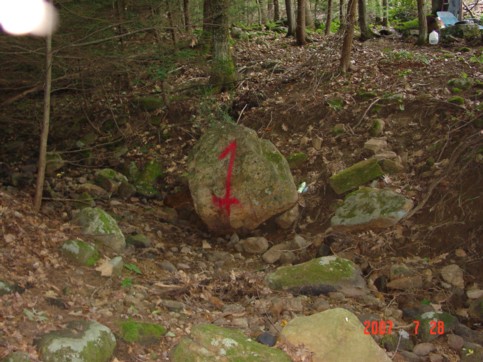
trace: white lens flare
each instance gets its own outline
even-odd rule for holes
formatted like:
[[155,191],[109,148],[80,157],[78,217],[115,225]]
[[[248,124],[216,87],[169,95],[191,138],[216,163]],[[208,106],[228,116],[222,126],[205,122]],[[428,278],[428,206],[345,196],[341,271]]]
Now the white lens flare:
[[53,5],[42,0],[0,0],[0,23],[5,32],[15,35],[20,35],[31,34],[40,36],[44,36],[50,34],[55,30],[57,23],[57,13]]

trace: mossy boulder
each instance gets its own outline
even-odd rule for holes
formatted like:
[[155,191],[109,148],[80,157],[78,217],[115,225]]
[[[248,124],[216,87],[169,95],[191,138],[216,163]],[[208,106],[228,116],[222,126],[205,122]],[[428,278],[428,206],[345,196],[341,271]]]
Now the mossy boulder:
[[209,324],[201,324],[193,327],[190,336],[182,338],[178,344],[171,352],[171,361],[176,362],[202,362],[223,361],[227,362],[256,361],[266,361],[289,362],[291,361],[290,357],[280,350],[263,345],[247,337],[240,331],[221,327]]
[[155,160],[150,160],[139,173],[134,182],[135,187],[137,192],[142,195],[148,197],[154,197],[160,194],[156,186],[159,178],[163,176],[163,172],[161,164]]
[[459,323],[456,317],[446,312],[426,312],[421,315],[418,319],[420,323],[419,326],[418,336],[421,338],[422,342],[429,342],[435,339],[444,334],[446,334],[454,330],[454,329]]
[[481,32],[479,28],[478,24],[474,24],[468,23],[470,24],[457,24],[453,26],[440,29],[440,32],[443,40],[447,40],[449,38],[454,37],[463,39],[470,42],[475,41],[481,41]]
[[120,173],[114,170],[109,168],[105,168],[97,171],[95,178],[95,183],[110,193],[113,194],[117,192],[121,184],[128,181],[127,177]]
[[[189,175],[189,187],[194,203],[195,209],[207,226],[215,233],[224,233],[242,230],[252,230],[269,219],[293,207],[298,199],[298,193],[287,161],[271,142],[258,138],[256,132],[248,128],[229,122],[218,124],[209,129],[195,146],[191,154],[188,165]],[[228,183],[228,173],[231,169],[232,174]],[[231,188],[228,196],[227,184]]]
[[114,335],[109,328],[95,321],[89,321],[79,320],[68,323],[65,329],[51,332],[44,335],[38,340],[38,349],[42,362],[63,362],[67,361],[84,362],[106,362],[111,360],[116,344],[116,340]]
[[289,165],[290,169],[295,169],[300,168],[308,159],[308,155],[303,152],[296,152],[294,153],[293,153],[287,157],[287,161]]
[[125,247],[125,238],[115,219],[102,209],[98,208],[92,208],[88,207],[81,210],[74,220],[81,228],[84,235],[88,236],[107,247],[112,249],[117,252],[121,252]]
[[337,210],[331,220],[331,224],[334,229],[342,229],[354,231],[359,230],[385,228],[395,224],[406,215],[413,206],[413,202],[402,195],[389,190],[362,187],[358,190],[348,195],[341,206]]
[[60,153],[54,152],[48,152],[46,156],[46,166],[45,173],[48,175],[52,176],[58,170],[62,168],[65,164],[65,162],[62,157]]
[[294,293],[300,294],[313,295],[327,294],[328,292],[339,291],[348,295],[360,295],[366,293],[366,288],[364,280],[361,276],[361,272],[355,264],[348,260],[334,256],[324,256],[307,262],[292,266],[284,266],[280,267],[274,272],[269,274],[266,278],[267,283],[270,288],[277,290],[288,290]]
[[330,177],[329,182],[332,188],[337,194],[341,194],[356,188],[383,175],[383,171],[379,165],[377,159],[372,158],[367,160],[361,161],[338,173]]
[[150,344],[158,342],[162,336],[166,334],[167,331],[166,328],[161,325],[152,323],[148,323],[140,322],[130,320],[120,322],[120,335],[123,340],[130,343]]
[[100,257],[100,254],[94,245],[88,243],[84,241],[77,239],[72,239],[74,240],[69,240],[63,243],[61,250],[64,255],[72,261],[79,265],[92,266],[96,264]]

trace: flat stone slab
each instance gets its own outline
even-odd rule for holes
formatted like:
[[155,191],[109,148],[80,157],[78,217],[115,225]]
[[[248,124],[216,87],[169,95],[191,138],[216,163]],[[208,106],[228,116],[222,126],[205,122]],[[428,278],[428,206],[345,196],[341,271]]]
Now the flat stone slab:
[[341,194],[356,188],[383,175],[383,171],[379,165],[377,159],[372,158],[367,160],[361,161],[353,165],[330,177],[329,182],[331,187],[337,194]]

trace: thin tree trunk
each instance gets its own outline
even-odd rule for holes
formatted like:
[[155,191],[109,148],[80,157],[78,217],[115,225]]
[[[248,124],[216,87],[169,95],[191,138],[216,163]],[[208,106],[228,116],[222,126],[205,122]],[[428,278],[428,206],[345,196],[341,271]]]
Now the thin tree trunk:
[[417,0],[418,13],[419,29],[419,34],[417,44],[419,45],[423,45],[427,43],[428,33],[426,17],[425,11],[424,0]]
[[203,5],[203,30],[200,42],[206,51],[211,51],[212,44],[213,38],[213,11],[211,3],[211,0],[204,0]]
[[382,0],[383,12],[382,21],[382,25],[386,27],[388,27],[388,8],[388,0]]
[[271,21],[273,20],[274,16],[274,5],[272,0],[268,0],[267,7],[268,7],[267,18]]
[[280,19],[280,11],[279,0],[273,0],[274,10],[274,21],[279,21]]
[[360,29],[361,33],[360,40],[363,41],[374,38],[374,34],[367,24],[367,14],[366,1],[368,0],[358,0],[359,24]]
[[357,0],[349,0],[347,7],[347,24],[345,29],[342,48],[341,53],[341,57],[340,68],[342,73],[346,73],[350,68],[350,63],[353,38],[356,14]]
[[347,24],[347,13],[345,5],[345,0],[340,0],[339,3],[339,17],[340,25],[339,32],[343,32],[346,30]]
[[189,9],[190,5],[189,0],[183,0],[183,11],[184,17],[185,29],[187,32],[191,32],[191,26],[190,13]]
[[267,6],[266,8],[267,3],[265,2],[268,0],[257,0],[258,5],[259,17],[259,22],[262,27],[264,27],[267,23]]
[[166,0],[166,12],[169,24],[171,36],[174,48],[175,46],[176,48],[177,42],[176,32],[175,28],[172,11],[171,12],[170,0]]
[[305,24],[307,28],[312,29],[314,28],[314,20],[310,11],[310,2],[309,0],[305,0]]
[[34,200],[34,208],[36,212],[39,212],[42,204],[43,189],[45,180],[46,158],[48,140],[50,119],[51,97],[52,62],[52,35],[48,35],[46,39],[46,71],[45,80],[44,103],[43,123],[42,126],[39,151],[38,168],[36,184],[36,190]]
[[297,0],[297,20],[296,35],[297,45],[302,45],[306,44],[306,33],[305,10],[306,0]]
[[327,8],[327,12],[326,16],[327,16],[326,20],[325,29],[325,35],[329,35],[330,34],[332,18],[332,8],[333,2],[332,0],[328,0]]
[[295,34],[295,26],[296,26],[295,22],[295,18],[293,4],[292,0],[285,0],[287,17],[288,25],[287,37],[296,35]]
[[317,17],[317,13],[318,5],[319,1],[317,0],[315,0],[313,12],[313,17],[316,21]]

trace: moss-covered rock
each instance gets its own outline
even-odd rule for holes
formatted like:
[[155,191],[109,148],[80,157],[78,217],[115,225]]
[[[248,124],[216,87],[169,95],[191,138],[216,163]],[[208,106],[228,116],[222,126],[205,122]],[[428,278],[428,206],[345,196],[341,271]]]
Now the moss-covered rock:
[[72,261],[79,265],[92,266],[96,264],[100,257],[100,254],[97,249],[93,245],[78,239],[68,240],[69,241],[64,242],[61,248],[62,253]]
[[374,137],[376,137],[382,135],[384,130],[385,124],[385,122],[381,119],[375,119],[372,124],[370,131],[370,135]]
[[17,351],[18,352],[13,352],[8,355],[0,360],[0,362],[28,362],[32,361],[28,353]]
[[294,153],[293,153],[287,157],[287,161],[289,165],[290,169],[296,169],[301,167],[308,159],[308,155],[302,152],[296,152]]
[[83,233],[88,236],[117,252],[124,250],[125,246],[125,238],[115,219],[110,216],[107,212],[99,208],[84,208],[79,213],[74,220],[79,226],[80,224]]
[[147,236],[143,234],[131,234],[133,235],[128,235],[126,238],[126,243],[132,245],[137,248],[145,248],[150,246],[151,242]]
[[236,362],[240,362],[244,361],[248,362],[265,361],[290,362],[292,360],[283,351],[263,345],[245,336],[241,331],[224,328],[209,324],[201,324],[194,327],[191,332],[190,337],[184,337],[172,351],[171,356],[171,361],[176,362],[210,362],[215,361]]
[[457,318],[450,314],[445,312],[426,312],[421,315],[418,319],[420,321],[418,334],[423,342],[429,342],[437,338],[442,335],[453,331],[459,322],[458,322]]
[[457,24],[453,26],[440,29],[440,32],[443,40],[447,40],[447,39],[452,37],[461,38],[471,42],[476,41],[481,41],[481,33],[478,24]]
[[338,173],[330,177],[329,182],[331,186],[338,195],[351,190],[383,175],[383,172],[378,163],[377,159],[372,158],[367,160],[361,161]]
[[331,225],[336,229],[362,230],[376,228],[383,228],[391,226],[395,224],[406,215],[413,206],[413,202],[401,195],[390,190],[378,189],[363,187],[347,196],[341,206],[337,209],[335,214],[331,220]]
[[46,156],[46,167],[45,171],[47,175],[54,175],[55,172],[60,169],[64,166],[65,162],[60,154],[61,153],[53,152],[49,152]]
[[166,328],[159,324],[139,322],[130,320],[120,322],[120,332],[121,338],[127,342],[132,343],[150,344],[158,342],[162,336],[166,334],[167,331]]
[[95,321],[88,321],[80,320],[67,323],[66,329],[51,332],[46,334],[41,337],[38,343],[38,349],[42,362],[63,362],[67,361],[78,362],[105,362],[110,361],[116,345],[116,341],[115,337],[109,328]]
[[464,105],[465,101],[463,97],[459,96],[453,96],[448,99],[448,102],[453,103],[459,105]]
[[127,177],[120,173],[114,170],[109,168],[105,168],[97,171],[95,178],[95,183],[110,193],[113,194],[117,192],[122,182],[128,182]]
[[143,170],[139,173],[134,182],[135,187],[137,192],[142,195],[148,197],[153,197],[159,195],[159,192],[156,187],[158,179],[163,176],[163,172],[161,164],[157,161],[151,159],[145,166]]
[[340,291],[344,293],[352,295],[363,294],[366,292],[365,283],[360,274],[360,270],[351,261],[334,256],[321,257],[301,264],[290,266],[284,266],[280,267],[274,272],[270,274],[265,278],[270,288],[277,290],[288,290],[296,293],[314,295],[325,294],[332,291]]
[[79,209],[82,209],[86,207],[95,207],[96,204],[94,199],[89,193],[84,191],[78,196],[73,204],[73,206]]

